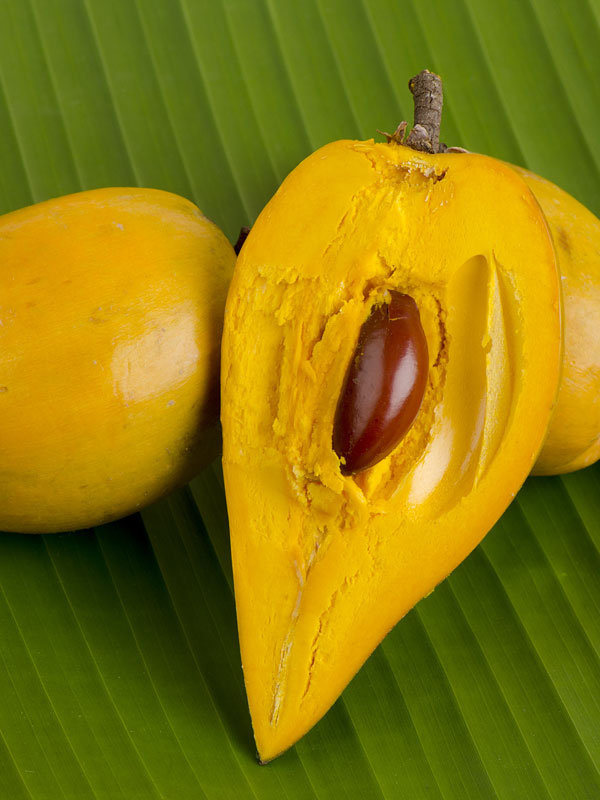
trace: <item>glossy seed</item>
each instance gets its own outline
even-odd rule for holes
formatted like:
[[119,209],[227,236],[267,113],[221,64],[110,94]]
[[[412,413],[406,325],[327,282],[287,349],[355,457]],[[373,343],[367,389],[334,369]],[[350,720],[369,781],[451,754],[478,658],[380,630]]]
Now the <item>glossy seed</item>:
[[407,433],[419,411],[427,383],[428,367],[428,348],[417,305],[411,296],[390,290],[390,302],[374,307],[360,331],[356,350],[348,369],[336,411],[333,433],[333,448],[342,461],[341,470],[344,475],[354,474],[373,466],[387,456]]

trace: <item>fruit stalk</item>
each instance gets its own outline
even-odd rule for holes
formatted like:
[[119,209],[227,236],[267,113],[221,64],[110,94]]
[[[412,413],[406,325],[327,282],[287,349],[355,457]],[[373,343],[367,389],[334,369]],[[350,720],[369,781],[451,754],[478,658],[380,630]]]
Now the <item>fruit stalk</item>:
[[414,125],[406,139],[405,144],[418,151],[432,153],[436,153],[446,149],[444,145],[440,146],[439,140],[443,100],[442,80],[438,75],[427,70],[423,70],[416,76],[411,78],[408,85],[414,99]]

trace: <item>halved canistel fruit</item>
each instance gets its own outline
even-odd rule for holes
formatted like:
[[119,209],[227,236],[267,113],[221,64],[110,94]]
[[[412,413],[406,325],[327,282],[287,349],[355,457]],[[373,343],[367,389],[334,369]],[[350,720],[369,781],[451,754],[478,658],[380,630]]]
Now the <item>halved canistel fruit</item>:
[[337,141],[317,150],[291,173],[258,218],[240,254],[227,300],[222,367],[223,462],[230,522],[238,623],[246,687],[259,757],[265,763],[292,745],[322,717],[376,646],[403,615],[450,573],[473,549],[508,506],[531,469],[545,434],[558,386],[561,355],[560,287],[553,245],[543,213],[523,179],[506,164],[477,154],[419,152],[389,136],[389,142]]

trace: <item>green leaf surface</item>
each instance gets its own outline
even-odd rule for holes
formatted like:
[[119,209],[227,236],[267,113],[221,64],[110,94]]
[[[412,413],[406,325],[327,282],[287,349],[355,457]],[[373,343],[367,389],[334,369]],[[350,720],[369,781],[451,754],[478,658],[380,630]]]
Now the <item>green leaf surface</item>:
[[[408,798],[412,800],[596,800],[600,795],[600,472],[597,467],[560,478],[530,479],[480,547],[390,633],[324,719],[290,751],[264,768],[256,762],[239,654],[222,474],[216,463],[181,491],[137,515],[92,531],[46,536],[0,535],[0,800],[285,798]],[[67,192],[107,185],[140,185],[168,189],[192,199],[234,240],[242,224],[251,224],[286,174],[315,148],[335,138],[370,137],[412,115],[407,79],[426,66],[444,75],[446,95],[443,140],[527,166],[563,186],[599,214],[600,159],[595,137],[600,124],[600,5],[599,0],[430,0],[50,0],[0,0],[0,213]]]

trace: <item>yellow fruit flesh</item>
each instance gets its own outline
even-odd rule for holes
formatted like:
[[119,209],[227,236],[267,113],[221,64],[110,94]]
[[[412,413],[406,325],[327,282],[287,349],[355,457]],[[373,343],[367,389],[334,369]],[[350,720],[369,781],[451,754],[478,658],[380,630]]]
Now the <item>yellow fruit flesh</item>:
[[[264,762],[292,745],[322,716],[389,629],[467,555],[503,512],[531,468],[543,439],[557,387],[560,356],[559,287],[553,248],[542,213],[525,184],[508,167],[479,155],[419,155],[402,146],[343,141],[326,146],[306,160],[287,179],[257,220],[240,256],[228,298],[223,346],[222,383],[223,462],[229,511],[238,621],[245,680],[257,747]],[[427,336],[431,365],[423,406],[412,429],[391,455],[361,475],[344,477],[332,447],[333,418],[345,371],[354,351],[360,326],[388,288],[414,297]],[[535,277],[523,266],[537,264]]]
[[524,179],[540,204],[551,230],[562,280],[564,320],[564,351],[562,376],[556,405],[543,446],[533,470],[534,474],[561,474],[588,466],[600,458],[600,220],[570,195],[552,183],[524,169],[515,168]]
[[225,296],[236,256],[223,234],[190,201],[166,192],[143,189],[100,189],[56,199],[3,216],[0,226],[0,530],[43,532],[87,527],[130,513],[190,479],[201,466],[217,454],[219,345]]

